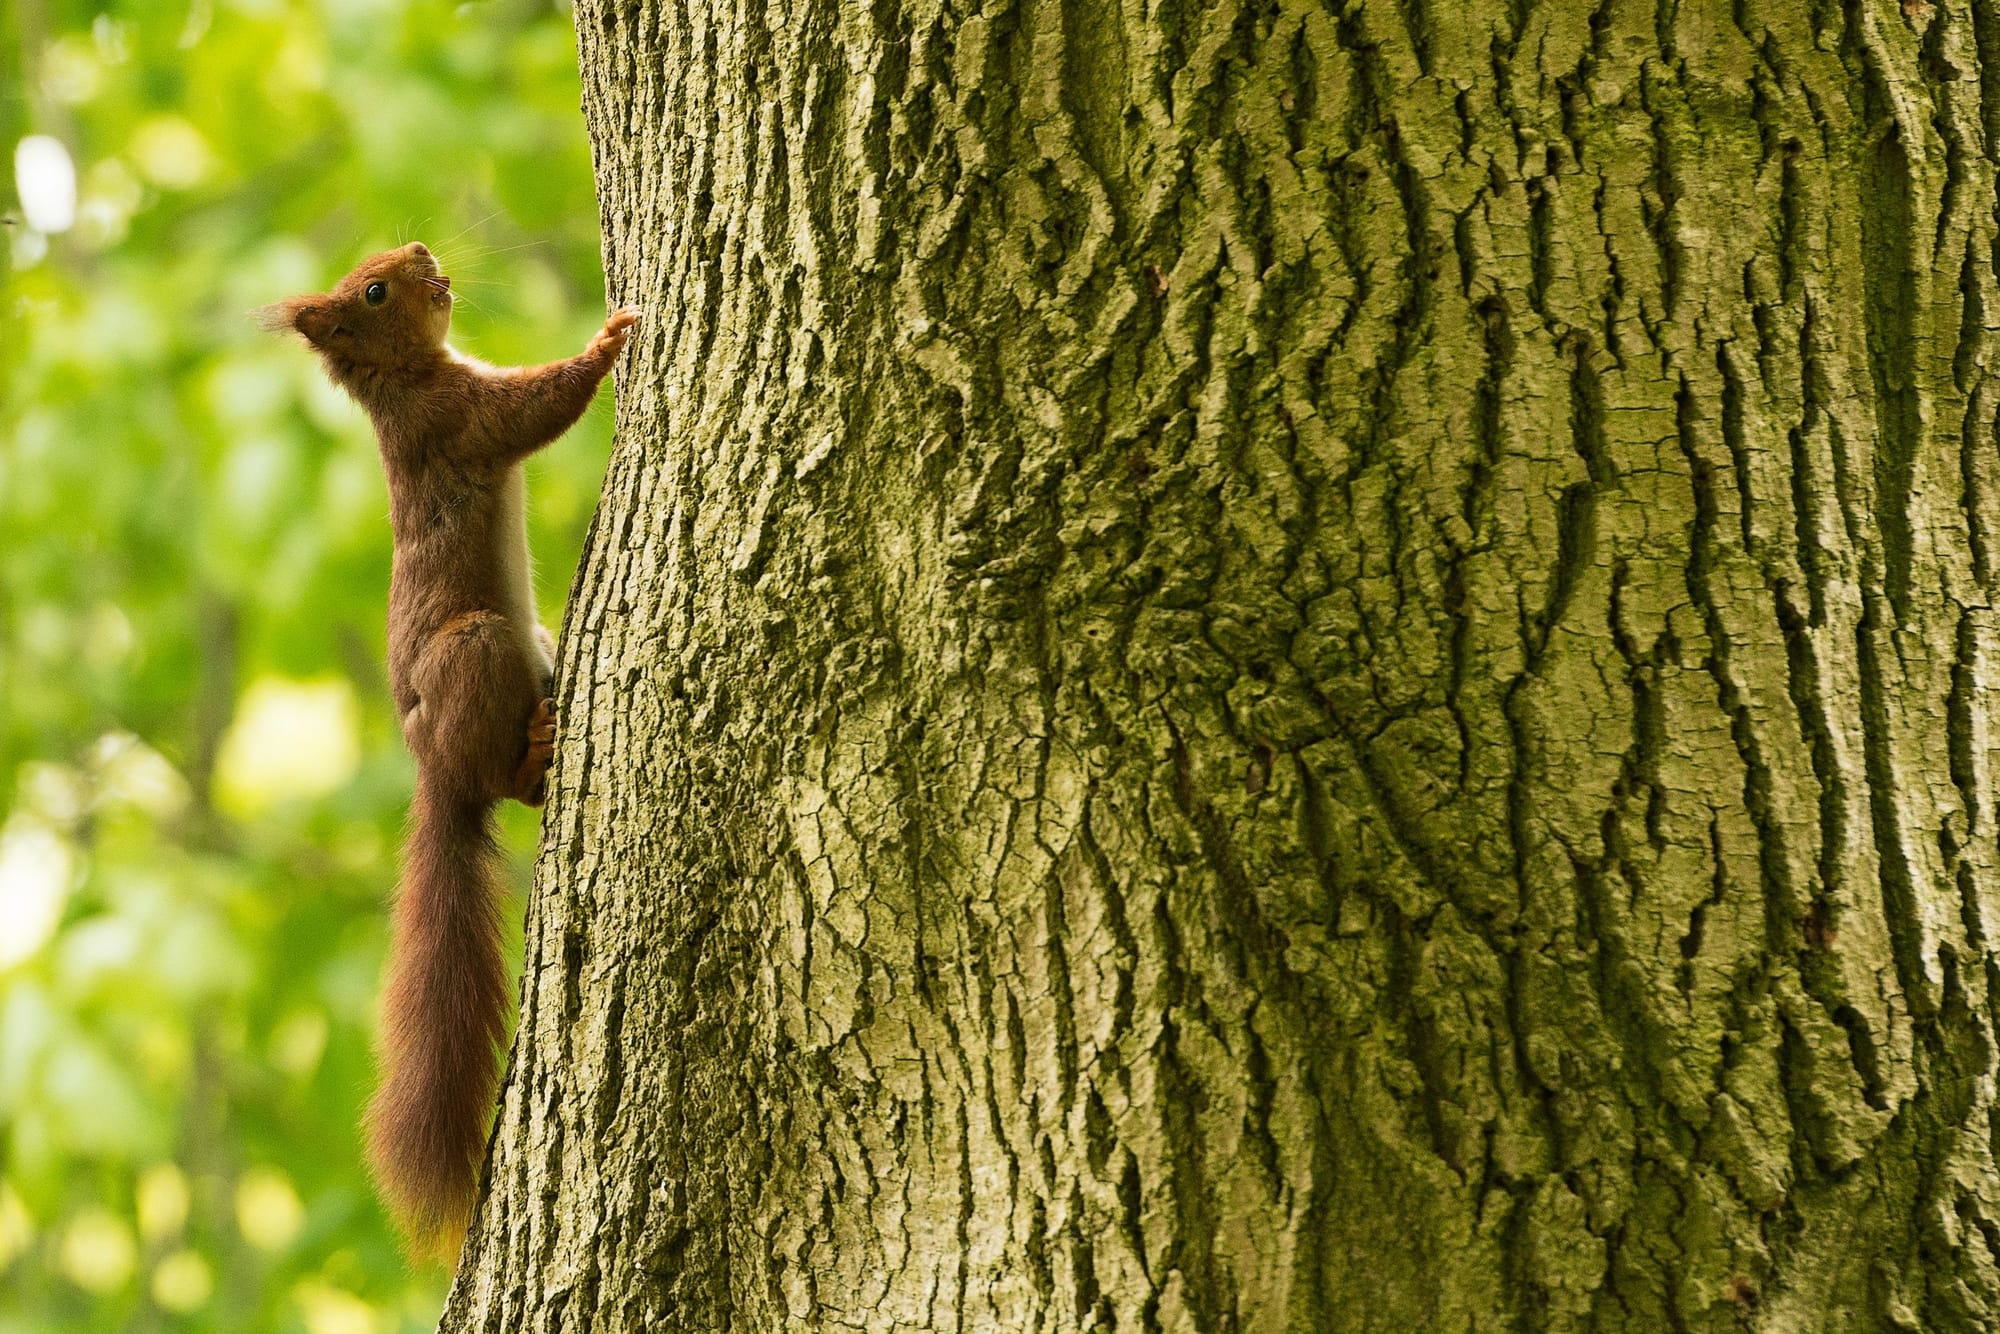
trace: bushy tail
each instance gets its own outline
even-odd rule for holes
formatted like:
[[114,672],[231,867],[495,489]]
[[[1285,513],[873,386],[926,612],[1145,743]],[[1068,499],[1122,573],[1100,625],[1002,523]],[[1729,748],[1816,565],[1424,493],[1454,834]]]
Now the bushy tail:
[[469,1224],[498,1077],[498,1047],[505,1034],[508,998],[499,934],[497,860],[488,802],[463,800],[436,791],[420,774],[395,910],[380,1035],[380,1083],[365,1117],[369,1160],[379,1187],[418,1252],[439,1254],[449,1264]]

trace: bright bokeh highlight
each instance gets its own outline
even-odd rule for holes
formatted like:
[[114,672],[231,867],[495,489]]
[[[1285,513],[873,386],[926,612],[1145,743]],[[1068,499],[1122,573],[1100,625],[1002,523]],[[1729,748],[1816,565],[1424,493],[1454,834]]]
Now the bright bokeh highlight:
[[213,1270],[205,1258],[191,1250],[178,1250],[164,1257],[155,1268],[151,1281],[151,1296],[163,1310],[181,1315],[192,1314],[207,1303],[214,1290]]
[[54,831],[30,819],[14,819],[0,830],[0,970],[19,964],[40,950],[55,933],[75,868],[75,857],[68,843]]
[[78,1286],[90,1292],[102,1294],[117,1290],[130,1279],[136,1262],[137,1250],[131,1229],[125,1220],[101,1208],[84,1210],[69,1224],[63,1239],[61,1254],[63,1272]]
[[359,769],[361,754],[359,709],[352,686],[346,680],[292,681],[271,677],[253,683],[240,703],[235,721],[224,735],[215,773],[215,796],[219,806],[233,814],[249,816],[276,802],[326,796],[350,780]]
[[49,135],[37,134],[24,137],[16,145],[14,159],[16,191],[27,226],[41,233],[60,233],[68,230],[75,221],[77,186],[75,167],[67,149],[61,141]]

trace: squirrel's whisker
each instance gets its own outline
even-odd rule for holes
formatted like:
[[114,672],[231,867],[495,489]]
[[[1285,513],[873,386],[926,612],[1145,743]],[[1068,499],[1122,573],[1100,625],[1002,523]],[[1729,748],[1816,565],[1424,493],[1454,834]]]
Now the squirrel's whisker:
[[483,217],[463,228],[457,233],[443,241],[440,246],[432,247],[434,251],[444,246],[448,246],[475,229],[483,226],[494,218],[500,215],[501,210],[496,208]]
[[493,257],[540,246],[540,242],[526,242],[518,244],[457,253],[454,257],[459,263],[479,262]]

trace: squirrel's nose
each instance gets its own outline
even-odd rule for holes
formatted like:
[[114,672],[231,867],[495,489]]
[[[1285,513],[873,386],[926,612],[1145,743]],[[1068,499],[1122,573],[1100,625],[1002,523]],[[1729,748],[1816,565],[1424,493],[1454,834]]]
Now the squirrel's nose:
[[428,257],[430,253],[427,247],[422,242],[411,242],[409,248],[412,254],[419,257]]

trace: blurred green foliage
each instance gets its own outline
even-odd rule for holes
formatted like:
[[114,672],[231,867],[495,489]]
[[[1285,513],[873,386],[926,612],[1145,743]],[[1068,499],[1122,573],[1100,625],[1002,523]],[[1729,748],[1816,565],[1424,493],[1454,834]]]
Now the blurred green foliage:
[[[361,1166],[357,1118],[370,1084],[374,994],[411,771],[390,709],[382,663],[389,541],[383,485],[366,421],[326,383],[302,345],[256,331],[246,312],[280,296],[324,287],[365,254],[413,238],[434,246],[461,295],[453,342],[493,362],[539,361],[580,349],[603,313],[595,203],[568,12],[549,3],[253,0],[7,0],[0,4],[0,210],[13,210],[0,237],[0,576],[0,1330],[305,1330],[315,1334],[431,1328],[446,1275],[407,1266]],[[570,436],[531,465],[530,498],[545,621],[554,626],[602,473],[611,428],[607,394]],[[15,167],[19,142],[37,134],[59,142],[77,178],[74,221],[53,234],[47,180]],[[523,882],[533,813],[511,808],[505,829]]]

